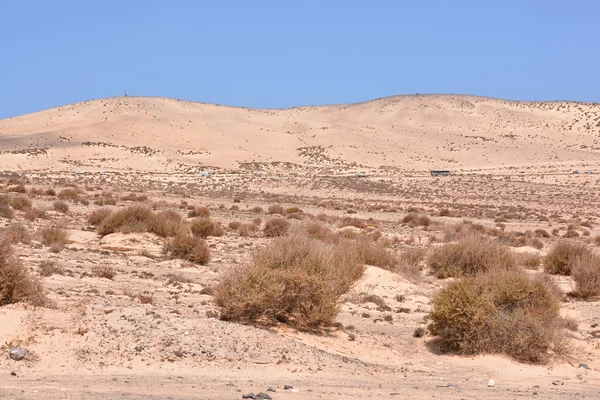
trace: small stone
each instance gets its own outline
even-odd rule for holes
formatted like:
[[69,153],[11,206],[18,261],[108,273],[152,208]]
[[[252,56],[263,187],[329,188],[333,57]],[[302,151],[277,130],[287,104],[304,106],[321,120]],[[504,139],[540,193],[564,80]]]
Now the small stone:
[[182,356],[183,358],[184,353],[180,350],[175,351],[174,353],[176,356],[181,358]]
[[113,307],[105,307],[104,310],[103,310],[105,314],[109,314],[115,311],[115,308]]
[[250,393],[242,395],[242,398],[245,399],[255,399],[255,394],[251,392]]
[[285,385],[284,388],[284,390],[290,390],[294,388],[290,385]]
[[27,355],[28,353],[27,349],[23,348],[10,348],[10,358],[17,361],[23,360]]
[[559,380],[556,380],[551,383],[554,385],[564,385],[564,383],[563,382]]
[[262,392],[258,394],[254,397],[254,399],[271,400],[272,400],[272,397],[269,395],[265,393]]
[[275,389],[271,387],[270,387],[266,390],[269,392],[276,392],[276,389]]
[[14,371],[13,370],[10,374],[13,376],[17,376],[17,373]]
[[578,368],[583,368],[588,370],[591,368],[586,364],[579,364]]
[[488,387],[493,387],[495,386],[495,382],[494,379],[490,379],[488,382]]

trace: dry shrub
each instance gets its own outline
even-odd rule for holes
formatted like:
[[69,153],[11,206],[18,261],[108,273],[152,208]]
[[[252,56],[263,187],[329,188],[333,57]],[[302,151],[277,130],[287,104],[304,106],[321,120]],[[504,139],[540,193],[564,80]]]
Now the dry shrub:
[[147,199],[148,199],[146,195],[138,195],[134,193],[130,193],[130,194],[120,197],[120,200],[136,202],[140,202],[147,201]]
[[344,217],[340,222],[339,227],[341,228],[349,226],[352,226],[361,229],[363,229],[367,227],[367,223],[364,221],[357,218],[351,217]]
[[286,235],[290,227],[290,223],[286,220],[282,218],[272,218],[266,222],[263,228],[263,231],[266,237],[276,237]]
[[45,190],[44,193],[47,196],[56,196],[56,194],[55,190],[50,188],[50,189]]
[[332,231],[324,224],[320,222],[316,221],[312,221],[305,224],[303,227],[307,235],[311,238],[318,239],[324,241],[329,240],[332,236]]
[[203,265],[207,264],[211,258],[210,251],[204,239],[196,236],[185,234],[179,234],[167,242],[166,241],[164,250],[166,254],[173,258],[183,259],[195,263]]
[[81,197],[83,193],[80,189],[74,188],[68,188],[61,190],[58,194],[58,198],[62,200],[67,200],[69,201],[76,202],[80,201]]
[[285,212],[283,207],[279,204],[269,205],[267,212],[270,214],[279,214],[283,215]]
[[536,229],[535,232],[534,232],[537,237],[549,238],[550,236],[550,235],[546,230],[542,229]]
[[64,269],[61,267],[56,265],[55,261],[45,260],[40,263],[39,270],[40,276],[45,277],[47,277],[53,275],[64,275]]
[[262,213],[264,212],[263,208],[259,206],[256,206],[252,208],[252,211],[255,213]]
[[497,269],[502,270],[514,269],[515,265],[515,261],[513,256],[507,247],[497,242],[482,237],[474,236],[469,236],[455,243],[447,243],[440,247],[435,248],[428,258],[428,263],[435,275],[439,278],[458,277],[468,275],[474,275],[478,273]]
[[442,350],[467,355],[486,353],[505,354],[520,362],[533,363],[546,363],[549,359],[549,350],[560,350],[562,321],[559,315],[559,301],[557,289],[542,277],[530,277],[522,271],[515,270],[509,271],[496,269],[474,277],[466,277],[451,283],[432,299],[432,310],[429,316],[431,321],[429,328],[432,334],[437,336]]
[[52,225],[40,229],[41,240],[43,244],[48,246],[57,245],[63,246],[68,243],[70,234],[67,229],[59,225]]
[[176,236],[181,231],[185,231],[186,227],[182,220],[182,216],[174,210],[162,210],[152,215],[148,231],[162,237],[169,237]]
[[12,250],[10,241],[0,237],[0,306],[20,302],[26,302],[35,306],[41,306],[48,305],[48,301],[43,293],[43,289],[39,281],[33,277]]
[[304,211],[297,207],[291,207],[285,210],[287,214],[300,213],[304,213],[302,212]]
[[390,250],[384,247],[384,246],[365,237],[360,237],[355,240],[343,240],[339,242],[339,247],[347,249],[347,250],[356,252],[361,262],[364,264],[375,266],[392,271],[394,270],[397,264],[397,260],[395,254]]
[[600,256],[593,254],[590,252],[586,252],[575,260],[572,268],[571,275],[575,282],[576,286],[573,294],[578,297],[587,300],[600,296]]
[[362,276],[364,268],[359,255],[354,249],[345,246],[331,245],[299,235],[276,238],[266,246],[253,253],[251,262],[224,275],[221,281],[213,290],[216,302],[222,308],[222,317],[227,320],[246,322],[273,323],[277,321],[284,322],[301,329],[307,329],[332,325],[339,311],[338,299]]
[[600,246],[600,235],[596,235],[598,236],[595,236],[594,241],[597,246]]
[[228,226],[230,229],[237,230],[242,224],[241,222],[237,221],[233,221],[229,223]]
[[205,218],[209,218],[210,216],[210,211],[208,207],[204,206],[199,206],[194,208],[188,212],[188,217],[191,218],[201,217]]
[[558,275],[570,275],[574,264],[577,259],[578,258],[590,252],[584,245],[563,240],[557,243],[544,259],[544,270],[548,273]]
[[37,219],[46,219],[47,215],[45,211],[39,208],[35,207],[31,207],[26,210],[24,214],[24,218],[28,220],[33,221]]
[[26,197],[22,196],[15,196],[10,199],[10,204],[14,210],[21,210],[26,209],[31,207],[32,205],[31,201]]
[[10,219],[14,218],[14,212],[8,205],[2,204],[0,206],[0,217],[5,218],[10,220]]
[[151,225],[153,218],[153,212],[149,207],[140,205],[133,205],[111,213],[106,216],[97,227],[97,232],[103,236],[117,232],[129,233],[136,232],[146,232],[150,230]]
[[577,238],[581,235],[576,230],[572,229],[568,229],[564,235],[563,234],[563,238]]
[[17,185],[8,187],[6,191],[9,192],[22,193],[26,193],[27,191],[27,190],[23,184],[19,184]]
[[88,214],[87,219],[88,224],[95,226],[97,226],[101,224],[103,220],[107,218],[113,211],[109,208],[99,208],[94,210]]
[[110,266],[97,266],[92,268],[92,274],[97,277],[101,278],[105,278],[110,280],[114,280],[113,279],[116,274],[116,273],[115,269]]
[[251,231],[250,225],[248,224],[240,224],[237,230],[240,236],[244,237],[248,237],[250,235]]
[[542,258],[539,254],[533,253],[519,253],[514,255],[517,265],[522,266],[528,269],[538,269],[542,262]]
[[425,258],[428,251],[424,248],[410,248],[401,252],[400,256],[398,258],[398,263],[397,272],[401,275],[407,278],[412,280],[416,280],[421,277],[421,263]]
[[217,222],[212,221],[211,219],[207,218],[200,217],[193,220],[190,227],[191,231],[193,235],[202,238],[206,238],[210,236],[222,236],[224,233],[222,226]]
[[13,224],[5,229],[0,238],[0,240],[5,239],[11,244],[15,244],[20,243],[27,244],[31,242],[31,238],[27,229],[24,225],[18,224]]
[[69,209],[69,207],[65,202],[61,201],[57,201],[53,203],[53,207],[55,211],[62,213],[67,213]]
[[412,227],[421,226],[430,226],[432,222],[430,218],[426,215],[420,215],[416,213],[408,213],[402,220],[403,223],[407,224]]

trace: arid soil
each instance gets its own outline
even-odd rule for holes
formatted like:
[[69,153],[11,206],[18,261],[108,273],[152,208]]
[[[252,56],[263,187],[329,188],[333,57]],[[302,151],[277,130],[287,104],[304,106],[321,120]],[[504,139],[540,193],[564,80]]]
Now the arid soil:
[[[552,356],[549,365],[525,365],[500,355],[461,356],[441,353],[430,334],[414,335],[418,328],[426,328],[431,297],[450,281],[433,277],[423,260],[418,275],[368,266],[361,281],[343,298],[337,325],[314,332],[299,331],[285,325],[253,326],[224,321],[210,291],[224,273],[248,261],[251,252],[271,241],[262,232],[271,204],[301,210],[284,214],[297,230],[308,221],[321,220],[330,230],[372,235],[400,256],[406,249],[423,248],[427,252],[451,239],[459,226],[475,225],[504,231],[512,252],[545,255],[566,234],[598,253],[600,246],[600,157],[600,105],[572,103],[522,103],[464,96],[405,96],[352,105],[273,110],[252,110],[153,98],[121,98],[97,100],[0,121],[0,194],[31,199],[32,206],[46,213],[37,217],[23,209],[14,211],[13,219],[0,217],[0,229],[22,224],[30,237],[13,247],[25,266],[40,279],[53,306],[37,308],[21,302],[0,307],[0,399],[234,399],[248,393],[265,392],[275,399],[413,398],[419,399],[596,398],[600,385],[600,317],[597,300],[581,301],[566,295],[575,288],[571,277],[553,277],[565,294],[560,313],[577,321],[577,329],[566,332],[570,351]],[[142,203],[156,210],[174,210],[186,218],[192,206],[208,206],[211,219],[221,223],[225,234],[206,238],[213,257],[205,266],[170,258],[163,253],[165,239],[150,233],[112,233],[101,237],[86,219],[106,199],[114,199],[114,209]],[[40,228],[58,224],[69,229],[69,242],[59,248],[42,244]],[[53,210],[62,190],[77,188],[80,194],[62,199],[68,206],[66,213]],[[410,212],[428,216],[430,222],[424,226],[402,221]],[[23,361],[11,360],[9,347],[27,347],[29,354]],[[228,225],[235,221],[256,226],[245,237]],[[451,177],[430,177],[429,169],[452,169]],[[117,273],[111,279],[99,276],[97,268],[109,266]],[[548,231],[548,238],[525,235],[536,230]],[[48,261],[57,269],[49,275],[41,272]],[[528,271],[543,274],[541,265]]]

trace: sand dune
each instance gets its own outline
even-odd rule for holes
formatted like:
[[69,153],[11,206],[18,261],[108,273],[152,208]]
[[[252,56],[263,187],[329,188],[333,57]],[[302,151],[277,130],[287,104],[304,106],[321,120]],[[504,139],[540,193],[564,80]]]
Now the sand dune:
[[88,101],[0,121],[0,169],[73,171],[126,170],[169,172],[195,172],[207,168],[235,169],[240,167],[252,170],[286,167],[309,167],[319,171],[334,172],[392,167],[404,170],[426,170],[431,168],[468,169],[592,162],[598,159],[600,148],[600,104],[561,102],[520,102],[459,95],[412,95],[391,97],[355,104],[307,107],[273,110],[239,108],[153,97],[122,97]]

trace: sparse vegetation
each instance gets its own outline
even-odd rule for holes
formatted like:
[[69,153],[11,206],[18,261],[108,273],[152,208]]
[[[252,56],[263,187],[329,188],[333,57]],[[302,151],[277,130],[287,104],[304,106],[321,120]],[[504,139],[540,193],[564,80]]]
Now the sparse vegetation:
[[11,249],[11,242],[0,236],[0,306],[20,302],[26,302],[35,306],[44,306],[50,304],[44,294],[43,289],[39,281],[29,273],[27,269]]
[[541,277],[530,277],[517,270],[508,271],[499,269],[492,269],[475,277],[467,277],[451,283],[432,299],[433,310],[430,314],[431,323],[429,329],[433,335],[438,336],[441,349],[466,355],[485,353],[499,353],[508,355],[519,361],[529,363],[545,363],[550,359],[549,350],[560,351],[562,320],[559,315],[559,302],[556,289],[546,280]]
[[218,222],[213,221],[208,218],[200,217],[193,220],[190,227],[191,231],[193,235],[202,238],[206,238],[210,236],[221,236],[225,233],[222,227]]
[[250,263],[223,276],[222,280],[214,289],[215,300],[222,310],[223,318],[233,321],[267,323],[284,322],[302,329],[308,329],[332,324],[339,311],[338,300],[363,273],[363,265],[360,255],[348,248],[325,244],[317,240],[297,235],[276,239],[267,246],[256,251]]
[[211,256],[210,251],[204,239],[196,236],[180,233],[170,240],[166,242],[164,251],[171,257],[186,260],[198,264],[204,265],[208,263]]
[[70,234],[68,230],[62,226],[58,225],[51,225],[40,229],[41,240],[44,245],[49,246],[59,246],[61,247],[68,243]]
[[92,272],[94,276],[111,280],[113,280],[116,274],[116,272],[114,268],[110,266],[102,265],[104,266],[97,266],[92,268]]
[[62,213],[66,213],[69,211],[69,207],[65,202],[61,201],[57,201],[53,203],[53,207],[55,211]]
[[585,245],[562,240],[555,245],[545,258],[544,263],[544,268],[547,273],[558,275],[570,275],[574,264],[578,258],[583,256],[589,252]]
[[263,228],[263,231],[266,237],[276,237],[286,235],[290,227],[290,223],[286,220],[282,218],[272,218],[266,222]]
[[590,252],[585,252],[578,256],[573,263],[571,274],[576,286],[573,294],[578,297],[587,300],[600,296],[600,256],[593,254]]

